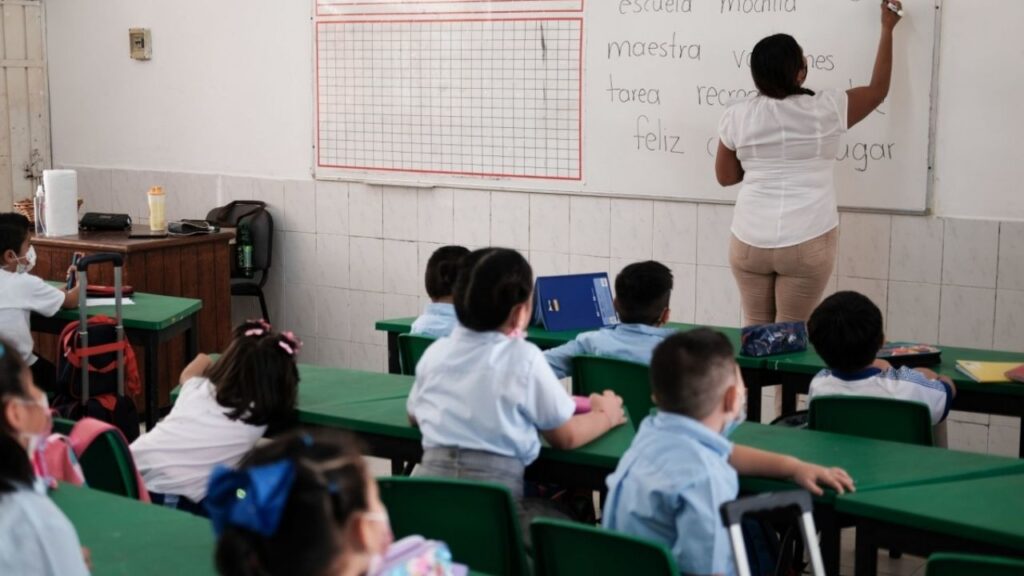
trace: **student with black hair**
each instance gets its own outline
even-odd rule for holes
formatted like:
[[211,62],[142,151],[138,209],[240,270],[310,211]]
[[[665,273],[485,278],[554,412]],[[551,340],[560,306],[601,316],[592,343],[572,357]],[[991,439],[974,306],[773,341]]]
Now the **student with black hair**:
[[68,292],[50,285],[37,276],[29,274],[36,262],[35,248],[30,245],[30,223],[25,216],[14,213],[2,213],[0,217],[0,337],[8,339],[32,371],[35,383],[48,392],[55,392],[56,368],[52,363],[32,353],[34,345],[30,328],[30,315],[35,313],[48,317],[53,316],[63,308],[78,308],[78,290]]
[[86,563],[88,552],[82,548],[75,530],[69,521],[46,495],[46,485],[36,474],[32,456],[44,444],[52,425],[46,394],[34,384],[31,372],[19,353],[10,342],[0,339],[0,574],[28,574],[46,576],[75,576],[88,574]]
[[154,503],[203,515],[202,501],[206,496],[207,482],[214,467],[218,465],[234,466],[263,436],[268,427],[278,427],[293,423],[299,377],[296,360],[301,344],[291,332],[277,333],[263,320],[246,322],[235,329],[234,338],[221,358],[214,362],[208,355],[200,354],[181,372],[179,397],[168,416],[155,427],[132,443],[131,448],[136,464]]
[[255,449],[242,460],[236,470],[220,468],[211,477],[206,505],[218,538],[215,561],[218,572],[225,576],[306,576],[372,574],[393,540],[387,512],[380,498],[377,484],[371,476],[354,439],[337,432],[291,432]]
[[533,273],[530,266],[520,253],[510,249],[486,248],[467,255],[454,289],[454,302],[459,324],[449,337],[440,339],[426,350],[417,367],[416,379],[407,403],[408,415],[422,432],[424,455],[414,475],[449,477],[496,482],[508,487],[517,501],[523,502],[525,467],[537,459],[541,447],[538,430],[554,448],[571,449],[582,446],[625,422],[621,398],[609,391],[590,397],[592,412],[575,415],[575,403],[552,372],[539,349],[523,338],[532,310]]
[[452,245],[439,248],[432,254],[428,261],[425,274],[425,288],[432,302],[426,306],[423,313],[413,323],[410,333],[440,338],[449,335],[457,323],[452,293],[460,267],[460,261],[470,252],[466,247]]
[[662,327],[669,321],[670,313],[669,302],[674,279],[669,268],[656,261],[647,261],[629,264],[616,276],[614,304],[621,323],[598,330],[581,333],[572,341],[544,352],[545,357],[558,377],[564,378],[572,375],[573,357],[583,355],[593,355],[621,359],[645,364],[649,363],[654,348],[675,331]]
[[607,480],[608,490],[602,522],[604,527],[661,543],[669,549],[682,574],[736,574],[731,546],[719,512],[721,505],[738,497],[740,475],[786,479],[819,496],[824,486],[841,493],[854,490],[853,481],[844,470],[819,466],[788,456],[731,443],[728,437],[746,417],[746,391],[732,345],[724,335],[707,328],[672,335],[655,349],[651,362],[651,391],[658,411],[644,419],[633,442]]
[[848,90],[826,90],[816,93],[803,86],[809,71],[802,48],[790,35],[775,34],[759,41],[752,51],[751,72],[759,94],[731,105],[720,120],[716,172],[720,185],[744,184],[738,194],[731,228],[730,265],[739,288],[746,325],[806,320],[823,295],[834,266],[839,222],[834,181],[834,170],[841,136],[877,108],[888,95],[892,70],[893,30],[901,18],[886,5],[902,6],[898,0],[880,1],[882,27],[871,83]]
[[[875,358],[885,342],[882,314],[878,307],[864,295],[850,291],[842,291],[829,296],[815,309],[808,323],[808,336],[816,351],[829,366],[814,377],[809,387],[809,397],[840,395],[877,397],[919,402],[925,404],[929,409],[933,426],[937,426],[947,418],[956,391],[952,380],[926,368],[893,368],[887,361]],[[944,444],[945,430],[939,427],[936,436],[938,445]]]

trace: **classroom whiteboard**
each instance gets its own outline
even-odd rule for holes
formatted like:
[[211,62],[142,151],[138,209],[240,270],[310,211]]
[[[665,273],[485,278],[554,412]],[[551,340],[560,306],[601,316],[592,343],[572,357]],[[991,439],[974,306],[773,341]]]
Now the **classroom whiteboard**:
[[[878,2],[872,0],[360,0],[317,0],[315,20],[316,96],[315,177],[404,184],[579,193],[726,202],[734,201],[739,187],[721,188],[714,179],[718,119],[729,102],[753,93],[748,52],[761,37],[781,31],[794,35],[804,48],[809,66],[807,88],[847,88],[869,81],[880,29]],[[887,103],[848,133],[838,151],[837,185],[841,207],[902,211],[927,210],[933,63],[938,0],[906,0],[907,15],[897,28],[892,89]]]

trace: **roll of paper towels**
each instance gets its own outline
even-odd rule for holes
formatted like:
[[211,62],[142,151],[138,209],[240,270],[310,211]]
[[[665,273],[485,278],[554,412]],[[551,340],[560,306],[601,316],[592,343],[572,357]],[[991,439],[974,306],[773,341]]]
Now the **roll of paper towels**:
[[44,220],[46,224],[46,236],[62,236],[78,234],[78,207],[77,174],[75,170],[44,170],[43,175],[43,182],[45,198]]

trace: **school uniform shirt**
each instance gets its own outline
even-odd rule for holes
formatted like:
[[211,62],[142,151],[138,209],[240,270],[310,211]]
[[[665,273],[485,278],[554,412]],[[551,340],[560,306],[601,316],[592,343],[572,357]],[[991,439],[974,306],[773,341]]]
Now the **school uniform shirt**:
[[720,519],[719,511],[721,504],[736,499],[739,486],[737,473],[728,461],[734,446],[726,438],[693,419],[677,414],[659,411],[644,420],[631,445],[621,459],[614,473],[607,478],[608,493],[602,521],[605,528],[661,543],[669,549],[682,574],[734,574],[735,567],[728,535]]
[[416,335],[421,335],[439,338],[448,336],[458,323],[454,306],[450,303],[428,303],[425,308],[423,313],[416,319],[412,325],[410,333]]
[[574,356],[590,355],[620,359],[649,365],[655,347],[677,331],[669,328],[661,328],[643,324],[619,324],[580,334],[572,341],[558,347],[547,350],[544,355],[556,375],[560,378],[571,376],[573,371],[572,360]]
[[28,365],[33,365],[37,359],[33,352],[33,343],[30,327],[30,317],[33,312],[46,317],[54,316],[61,308],[65,299],[64,293],[43,281],[40,277],[27,273],[19,274],[0,269],[0,337],[12,343]]
[[907,367],[885,370],[875,367],[870,367],[857,372],[849,373],[824,369],[813,378],[809,388],[809,398],[835,395],[876,397],[919,402],[928,406],[933,426],[942,422],[949,413],[953,397],[952,388],[943,381],[930,379],[920,372]]
[[731,231],[742,242],[760,248],[781,248],[796,245],[825,234],[839,225],[834,178],[834,170],[841,137],[847,130],[848,95],[843,90],[825,90],[812,95],[794,95],[781,100],[758,95],[739,101],[728,108],[720,121],[719,134],[722,144],[735,152],[744,170],[743,182],[736,201]]
[[213,468],[219,465],[234,467],[265,433],[267,427],[247,424],[241,420],[230,420],[226,413],[230,411],[216,402],[216,387],[206,377],[197,377],[188,380],[183,384],[178,398],[169,415],[154,428],[132,443],[131,450],[137,467],[148,489],[157,493],[184,496],[197,503],[206,497],[208,480]]
[[20,487],[14,491],[0,495],[0,574],[11,575],[64,576],[87,576],[89,572],[84,562],[80,541],[74,528],[66,516],[47,496],[28,487]]
[[571,418],[576,405],[552,372],[539,349],[523,339],[510,337],[496,331],[476,332],[460,325],[455,328],[450,337],[440,339],[427,349],[417,366],[416,379],[407,402],[408,413],[415,419],[422,433],[424,448],[450,447],[482,451],[497,455],[518,458],[525,466],[536,460],[541,447],[537,432],[558,428]]

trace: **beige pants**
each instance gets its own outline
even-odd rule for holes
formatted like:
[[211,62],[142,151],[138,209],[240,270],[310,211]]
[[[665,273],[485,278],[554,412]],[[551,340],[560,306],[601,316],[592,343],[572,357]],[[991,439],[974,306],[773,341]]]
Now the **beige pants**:
[[822,235],[791,247],[772,249],[758,248],[747,244],[732,236],[730,248],[730,265],[740,291],[744,316],[744,326],[779,322],[806,321],[820,301],[830,279],[835,264],[838,230],[834,229]]

